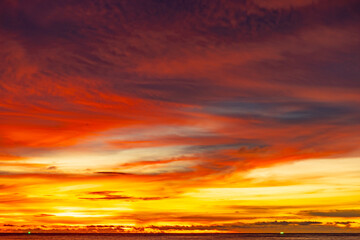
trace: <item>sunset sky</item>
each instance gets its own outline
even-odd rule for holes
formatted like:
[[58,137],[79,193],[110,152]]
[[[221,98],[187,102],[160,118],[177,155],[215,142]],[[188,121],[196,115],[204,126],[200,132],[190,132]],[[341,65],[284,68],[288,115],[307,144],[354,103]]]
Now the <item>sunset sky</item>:
[[360,0],[40,0],[0,0],[0,232],[280,232],[360,232]]

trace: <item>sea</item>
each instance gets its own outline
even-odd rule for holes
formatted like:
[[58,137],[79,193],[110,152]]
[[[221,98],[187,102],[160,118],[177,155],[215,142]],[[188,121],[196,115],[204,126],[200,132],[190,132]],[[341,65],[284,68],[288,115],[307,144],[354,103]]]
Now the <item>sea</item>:
[[261,234],[194,234],[95,234],[91,233],[92,234],[22,234],[0,234],[0,240],[71,240],[212,240],[216,239],[225,240],[297,240],[360,240],[360,234],[311,234],[307,233],[301,234]]

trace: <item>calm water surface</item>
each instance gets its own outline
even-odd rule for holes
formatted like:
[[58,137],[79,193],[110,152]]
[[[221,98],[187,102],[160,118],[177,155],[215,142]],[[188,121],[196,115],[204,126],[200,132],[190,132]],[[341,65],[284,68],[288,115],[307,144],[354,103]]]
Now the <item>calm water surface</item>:
[[246,240],[360,240],[360,234],[286,234],[282,235],[276,234],[146,234],[76,234],[33,234],[29,235],[21,234],[0,234],[0,240],[64,240],[183,240],[205,240],[220,239],[229,240],[233,239]]

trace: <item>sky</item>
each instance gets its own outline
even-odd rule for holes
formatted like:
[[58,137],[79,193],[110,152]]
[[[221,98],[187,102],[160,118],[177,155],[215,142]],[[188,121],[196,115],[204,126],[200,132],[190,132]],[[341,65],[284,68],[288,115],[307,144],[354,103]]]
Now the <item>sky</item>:
[[0,232],[280,232],[360,232],[360,2],[356,0],[131,0],[51,0],[0,0]]

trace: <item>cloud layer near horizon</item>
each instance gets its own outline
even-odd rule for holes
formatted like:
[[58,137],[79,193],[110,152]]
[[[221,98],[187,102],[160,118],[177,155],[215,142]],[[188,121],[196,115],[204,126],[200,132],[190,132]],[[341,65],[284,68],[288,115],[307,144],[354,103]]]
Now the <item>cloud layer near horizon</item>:
[[[31,221],[39,225],[54,224],[148,224],[158,225],[205,224],[219,225],[231,224],[246,218],[246,224],[279,220],[293,221],[338,222],[358,217],[359,186],[360,126],[359,20],[360,5],[358,1],[307,0],[199,1],[77,1],[7,1],[0,3],[0,172],[0,223],[19,226]],[[356,222],[340,226],[357,228],[360,224]],[[302,199],[298,201],[285,196],[290,193]],[[269,206],[261,211],[254,206]],[[138,218],[142,214],[149,215],[148,219]],[[108,209],[98,207],[105,202]]]

